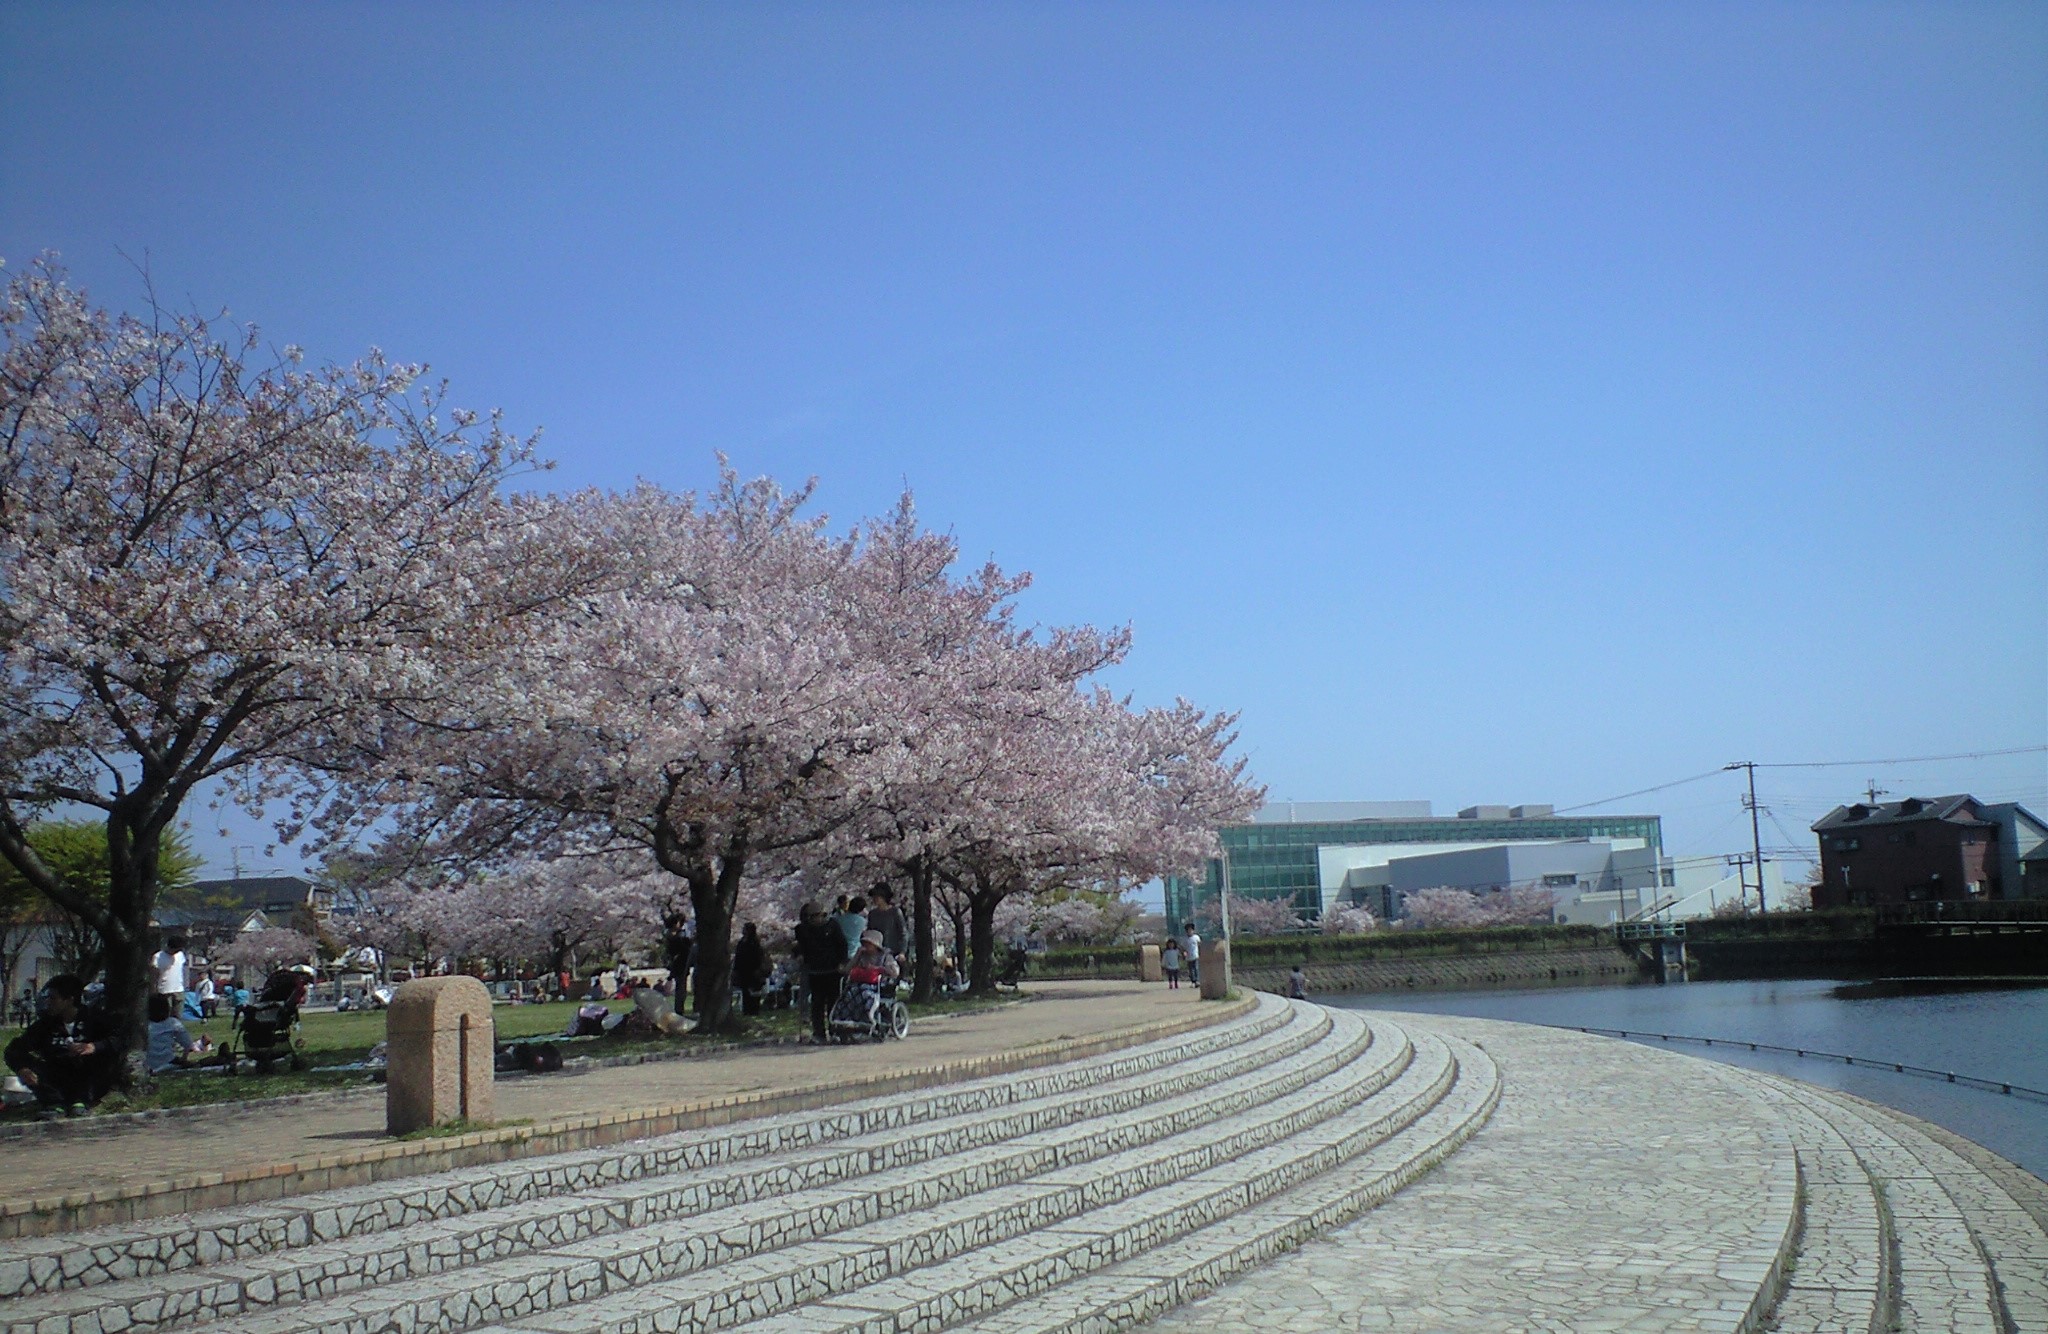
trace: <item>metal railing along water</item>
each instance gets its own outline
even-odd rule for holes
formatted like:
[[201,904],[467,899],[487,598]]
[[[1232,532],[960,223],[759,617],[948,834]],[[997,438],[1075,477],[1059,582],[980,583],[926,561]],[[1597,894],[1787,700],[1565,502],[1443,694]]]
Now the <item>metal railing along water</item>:
[[1548,1026],[1595,1035],[1608,1035],[1627,1039],[1698,1043],[1705,1046],[1787,1054],[1853,1066],[1935,1079],[1996,1093],[2048,1102],[2048,1091],[2024,1085],[1906,1063],[1748,1040],[1667,1034],[1647,1031],[1560,1024]]

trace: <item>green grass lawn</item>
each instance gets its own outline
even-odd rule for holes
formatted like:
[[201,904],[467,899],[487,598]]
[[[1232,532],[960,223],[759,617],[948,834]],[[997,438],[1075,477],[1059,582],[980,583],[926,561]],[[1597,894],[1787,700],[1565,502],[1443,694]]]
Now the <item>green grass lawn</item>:
[[[279,1065],[268,1075],[200,1071],[158,1078],[152,1090],[110,1095],[98,1110],[108,1113],[238,1101],[365,1086],[374,1081],[363,1071],[290,1071]],[[688,1046],[725,1046],[739,1042],[795,1038],[806,1031],[807,1018],[793,1009],[771,1010],[745,1021],[745,1031],[730,1035],[585,1039],[563,1043],[565,1057],[607,1056]],[[380,1011],[318,1012],[303,1015],[299,1032],[310,1068],[360,1062],[385,1036],[385,1015]],[[493,1017],[498,1042],[559,1037],[580,1001],[494,1006]],[[964,1013],[1015,1002],[955,1002],[911,1005],[912,1017]],[[196,1038],[205,1033],[216,1045],[233,1038],[231,1017],[225,1014],[206,1022],[185,1020],[186,1029]],[[0,1121],[28,1119],[33,1110],[16,1109],[0,1117]],[[0,1046],[13,1039],[19,1029],[0,1029]],[[624,1002],[609,1002],[616,1013]]]

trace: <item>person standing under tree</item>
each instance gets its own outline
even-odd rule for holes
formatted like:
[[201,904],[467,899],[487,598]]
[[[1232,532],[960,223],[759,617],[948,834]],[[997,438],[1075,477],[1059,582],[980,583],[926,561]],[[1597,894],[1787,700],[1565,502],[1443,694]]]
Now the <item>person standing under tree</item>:
[[847,903],[846,907],[836,918],[837,925],[844,935],[848,957],[858,950],[861,937],[867,929],[867,904],[865,899],[855,895]]
[[1196,930],[1196,923],[1188,920],[1184,925],[1184,933],[1180,943],[1181,950],[1185,958],[1190,982],[1196,985],[1200,984],[1200,961],[1201,938]]
[[154,994],[173,996],[180,1006],[187,988],[187,968],[186,939],[180,935],[170,935],[163,948],[153,957],[152,964],[155,974]]
[[1179,989],[1182,969],[1182,955],[1178,944],[1169,939],[1161,952],[1161,965],[1169,989]]
[[902,912],[896,905],[894,889],[885,882],[876,884],[872,891],[869,910],[866,917],[867,929],[881,933],[884,947],[901,962],[908,956],[908,931]]
[[747,921],[743,926],[741,938],[734,948],[732,972],[733,983],[741,992],[743,1015],[754,1016],[760,1012],[762,990],[769,972],[767,952],[758,934],[757,924]]
[[826,1040],[829,1015],[840,994],[843,968],[852,951],[848,949],[847,940],[837,921],[826,918],[815,904],[806,903],[796,930],[796,947],[801,957],[809,999],[810,1016],[814,1041],[822,1043]]

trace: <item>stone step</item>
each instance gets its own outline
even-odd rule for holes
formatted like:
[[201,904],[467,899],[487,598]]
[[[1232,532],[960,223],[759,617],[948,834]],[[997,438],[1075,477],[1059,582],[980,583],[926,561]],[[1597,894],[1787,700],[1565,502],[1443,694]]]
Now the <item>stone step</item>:
[[2030,1215],[1986,1174],[1902,1120],[1796,1081],[1757,1076],[1836,1130],[1871,1180],[1894,1244],[1891,1327],[1909,1334],[1922,1330],[1958,1334],[1993,1334],[2048,1327],[2048,1239]]
[[[1920,1127],[1885,1108],[1852,1102],[1826,1093],[1891,1134],[1933,1169],[1957,1204],[1991,1266],[1994,1292],[2002,1303],[2009,1329],[2021,1331],[2048,1331],[2048,1223],[2040,1209],[2031,1209],[1999,1180]],[[2016,1185],[2032,1185],[2037,1195],[2043,1193],[2038,1182],[2031,1180]]]
[[10,1242],[0,1254],[0,1300],[147,1277],[475,1214],[649,1177],[685,1173],[789,1150],[1021,1105],[1079,1091],[1145,1098],[1145,1082],[1169,1083],[1197,1064],[1212,1073],[1255,1068],[1276,1042],[1294,1050],[1321,1032],[1325,1019],[1264,997],[1257,1008],[1237,1021],[1113,1053],[1031,1071],[735,1124],[712,1132],[690,1131],[602,1149],[534,1158],[299,1197],[287,1201]]
[[[225,1331],[456,1329],[580,1304],[573,1315],[581,1321],[597,1302],[638,1301],[676,1275],[700,1274],[700,1286],[759,1286],[755,1270],[794,1273],[784,1285],[847,1282],[852,1253],[880,1249],[902,1265],[923,1248],[958,1244],[947,1239],[1029,1227],[1084,1206],[1103,1189],[1027,1182],[992,1186],[1036,1162],[1107,1163],[1093,1174],[1128,1174],[1135,1189],[1148,1179],[1111,1153],[1127,1138],[1152,1141],[1201,1129],[1197,1146],[1176,1139],[1149,1151],[1165,1157],[1236,1142],[1216,1132],[1218,1110],[1235,1107],[1232,1122],[1271,1123],[1266,1138],[1276,1138],[1345,1097],[1343,1080],[1357,1087],[1351,1097],[1369,1096],[1387,1081],[1380,1068],[1401,1052],[1397,1034],[1375,1045],[1386,1055],[1363,1059],[1366,1026],[1345,1016],[1310,1050],[1238,1079],[1226,1090],[1197,1090],[1136,1111],[1039,1132],[1033,1142],[1006,1143],[937,1164],[799,1190],[768,1205],[752,1202],[689,1218],[311,1304],[222,1322]],[[880,1214],[906,1207],[917,1211],[897,1220]]]
[[1123,1329],[1190,1299],[1375,1205],[1449,1155],[1484,1123],[1499,1095],[1499,1079],[1491,1061],[1469,1044],[1417,1035],[1417,1063],[1439,1068],[1428,1110],[1393,1125],[1369,1102],[1332,1119],[1288,1147],[1319,1161],[1318,1175],[1281,1174],[1280,1189],[1268,1189],[1274,1164],[1269,1155],[1249,1155],[1232,1170],[1193,1178],[1179,1189],[1160,1192],[1013,1246],[977,1252],[963,1260],[742,1326],[742,1334],[872,1334],[963,1328],[990,1334]]
[[1888,1334],[1894,1328],[1892,1261],[1896,1240],[1878,1188],[1852,1146],[1831,1123],[1776,1084],[1753,1080],[1754,1095],[1791,1140],[1798,1166],[1800,1185],[1800,1219],[1795,1247],[1773,1315],[1773,1328],[1780,1334]]
[[[1108,1263],[1307,1179],[1328,1166],[1332,1155],[1319,1122],[1268,1147],[1211,1155],[1213,1166],[1189,1163],[1162,1179],[1134,1172],[1129,1161],[1104,1160],[1077,1198],[1101,1201],[1080,1209],[1063,1173],[1025,1184],[1063,1192],[1060,1215],[1028,1226],[1004,1226],[983,1207],[967,1219],[941,1219],[936,1228],[952,1244],[923,1249],[930,1227],[910,1237],[867,1230],[813,1248],[635,1290],[511,1324],[520,1329],[623,1334],[723,1327],[750,1320],[836,1321],[845,1327],[934,1328],[1032,1289]],[[1386,1134],[1414,1119],[1439,1097],[1455,1072],[1445,1052],[1418,1049],[1415,1060],[1382,1094],[1336,1112],[1341,1116],[1365,1105]],[[1014,1191],[994,1202],[1006,1208],[1030,1209],[1032,1202]],[[1313,1104],[1320,1089],[1302,1096]]]
[[[242,1311],[308,1300],[561,1245],[584,1238],[761,1199],[975,1149],[1010,1137],[1149,1106],[1173,1105],[1174,1091],[1191,1081],[1202,1087],[1199,1102],[1214,1116],[1257,1103],[1270,1080],[1330,1033],[1330,1018],[1305,1009],[1244,1045],[1071,1092],[921,1124],[913,1137],[893,1128],[846,1140],[824,1137],[824,1143],[684,1174],[666,1174],[570,1195],[548,1195],[511,1205],[279,1252],[268,1252],[190,1271],[111,1282],[84,1294],[61,1292],[0,1305],[0,1330],[42,1329],[52,1316],[93,1317],[107,1328],[165,1328]],[[1195,1103],[1182,1116],[1204,1115]],[[1321,1069],[1340,1058],[1326,1052]]]

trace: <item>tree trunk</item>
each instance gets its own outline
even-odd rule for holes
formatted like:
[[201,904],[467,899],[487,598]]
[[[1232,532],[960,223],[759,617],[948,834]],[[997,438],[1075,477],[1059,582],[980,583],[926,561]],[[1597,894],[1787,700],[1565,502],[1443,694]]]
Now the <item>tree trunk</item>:
[[147,1067],[148,1000],[155,987],[150,958],[150,924],[156,895],[162,832],[173,811],[157,810],[139,819],[119,808],[110,813],[107,825],[110,874],[107,921],[101,929],[105,945],[106,993],[102,1004],[123,1038],[123,1085],[130,1088],[148,1087],[152,1082]]
[[1003,895],[979,889],[969,894],[971,962],[971,991],[978,995],[990,995],[995,991],[995,938],[993,917]]
[[741,1026],[732,1009],[732,927],[736,910],[738,889],[744,867],[744,852],[729,850],[719,861],[716,876],[691,877],[692,904],[697,920],[697,957],[694,1005],[700,1032],[734,1032]]
[[920,854],[907,867],[912,888],[914,928],[915,969],[912,999],[918,1002],[929,1002],[933,997],[935,974],[934,960],[935,944],[932,896],[932,877],[927,859]]
[[105,994],[102,1004],[124,1041],[122,1082],[129,1087],[143,1087],[149,1083],[146,1058],[148,1015],[148,1000],[155,984],[147,933],[135,934],[120,928],[105,941]]

